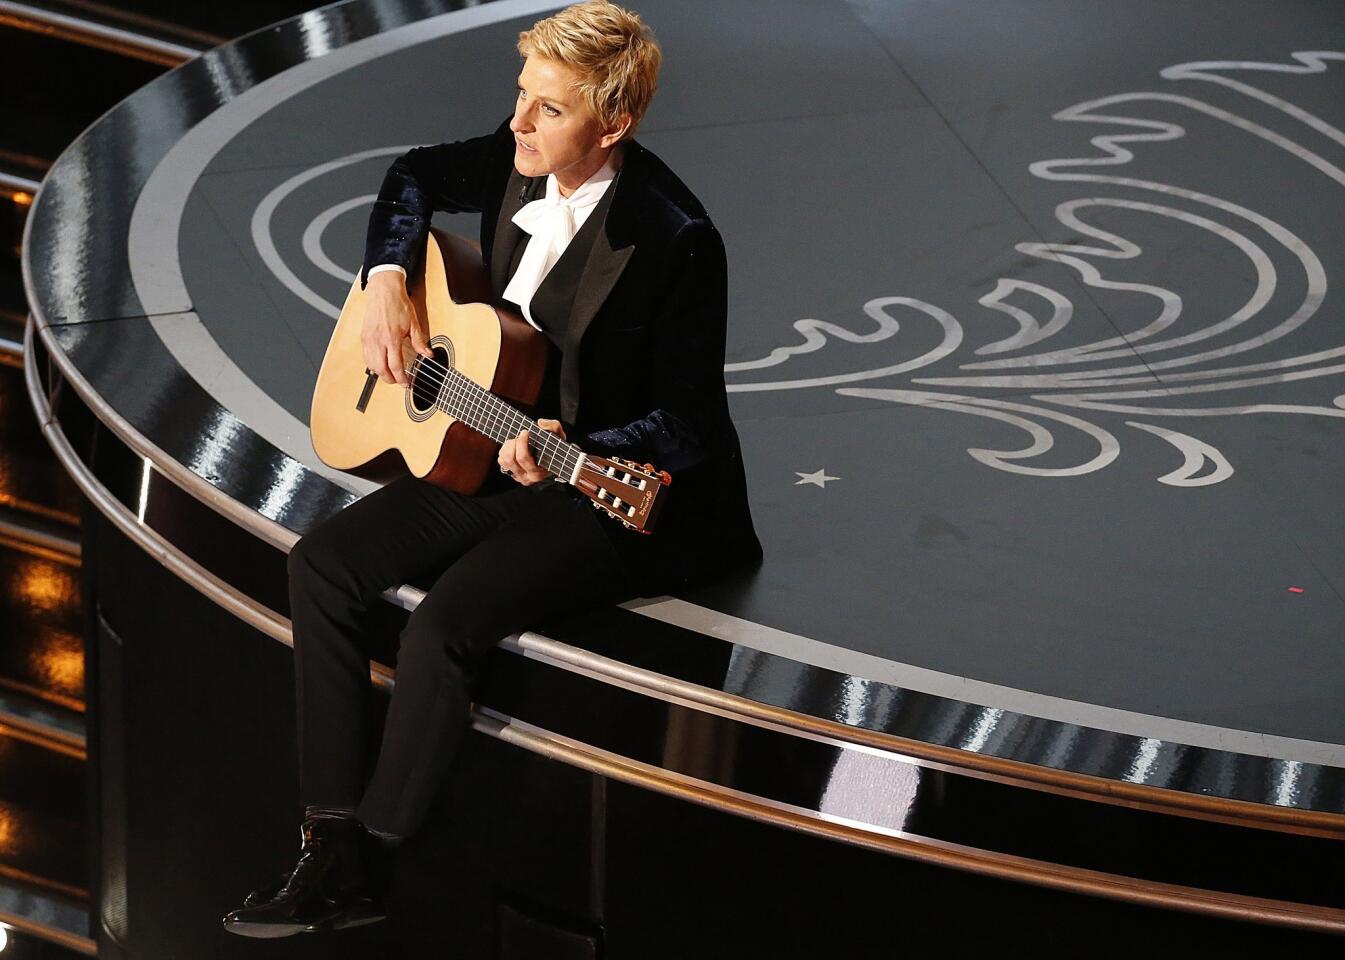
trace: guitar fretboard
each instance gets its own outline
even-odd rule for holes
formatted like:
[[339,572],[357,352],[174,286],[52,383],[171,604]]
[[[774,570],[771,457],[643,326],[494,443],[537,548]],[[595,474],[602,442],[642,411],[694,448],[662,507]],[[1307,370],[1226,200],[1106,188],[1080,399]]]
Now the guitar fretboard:
[[514,438],[525,429],[529,431],[529,448],[537,464],[563,481],[569,482],[582,454],[579,447],[539,427],[537,423],[454,368],[418,355],[411,365],[409,373],[422,389],[427,386],[435,392],[434,406],[500,444]]

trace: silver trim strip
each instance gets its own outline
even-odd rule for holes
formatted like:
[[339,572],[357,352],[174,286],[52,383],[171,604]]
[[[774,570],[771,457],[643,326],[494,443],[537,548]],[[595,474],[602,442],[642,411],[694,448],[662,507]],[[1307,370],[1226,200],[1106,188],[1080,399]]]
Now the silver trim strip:
[[48,552],[58,554],[68,561],[78,562],[81,555],[81,543],[77,540],[39,530],[27,525],[0,517],[0,542],[15,542],[22,545],[36,547]]
[[[1020,779],[911,755],[901,750],[898,743],[879,745],[846,735],[849,727],[818,719],[817,728],[838,727],[835,731],[821,732],[783,723],[754,701],[641,669],[551,639],[539,634],[525,631],[505,638],[499,646],[530,659],[648,697],[780,734],[816,742],[838,750],[853,750],[879,755],[896,762],[1024,788],[1031,788]],[[498,714],[486,706],[483,711],[493,716]],[[1082,795],[1087,799],[1097,801],[1093,795]],[[1345,835],[1345,821],[1340,828]]]
[[[39,189],[40,182],[6,173],[0,171],[0,191],[12,197],[14,193],[26,193],[34,197]],[[0,0],[1,6],[4,0]]]
[[21,915],[0,911],[0,922],[20,932],[44,941],[52,943],[86,956],[97,957],[97,947],[93,940],[73,934],[61,929],[33,921]]
[[775,801],[627,758],[481,707],[474,728],[500,740],[590,772],[752,820],[919,861],[996,878],[1160,908],[1179,908],[1195,913],[1338,933],[1345,932],[1345,911],[1153,881],[1006,854],[819,813],[811,809]]
[[154,38],[123,29],[5,0],[0,0],[0,25],[48,35],[59,39],[124,55],[165,66],[174,67],[201,54],[203,50]]
[[[803,714],[640,668],[528,631],[504,638],[499,646],[525,657],[649,697],[720,716],[730,720],[843,749],[873,752],[913,765],[1025,789],[1032,789],[1094,802],[1136,805],[1175,815],[1320,836],[1345,839],[1345,814],[1304,810],[1221,798],[1231,808],[1218,811],[1202,809],[1200,795],[1134,783],[1119,784],[1107,778],[1038,766],[1027,762],[967,753],[949,747],[913,742],[895,735]],[[1096,789],[1050,782],[1064,775],[1081,782],[1101,785]],[[982,763],[960,762],[964,757],[982,757]],[[1151,798],[1138,800],[1123,793],[1141,793]],[[1312,818],[1313,825],[1294,824],[1294,820]],[[920,755],[926,752],[944,756],[942,760]]]
[[0,736],[7,736],[82,761],[86,759],[87,745],[86,737],[0,709]]
[[798,663],[966,704],[976,708],[1006,711],[1022,716],[1119,735],[1153,740],[1164,743],[1276,760],[1345,768],[1345,745],[1224,726],[1135,711],[960,676],[843,647],[697,605],[673,596],[627,602],[626,608],[674,626]]

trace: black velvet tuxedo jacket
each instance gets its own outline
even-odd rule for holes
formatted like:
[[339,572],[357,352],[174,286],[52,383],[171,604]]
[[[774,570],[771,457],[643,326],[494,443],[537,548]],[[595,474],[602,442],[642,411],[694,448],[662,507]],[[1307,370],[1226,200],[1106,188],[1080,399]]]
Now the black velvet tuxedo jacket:
[[[761,557],[761,547],[752,525],[738,435],[729,416],[723,373],[727,315],[727,267],[722,238],[693,194],[660,159],[633,140],[624,141],[622,165],[602,204],[607,210],[580,276],[561,350],[559,384],[560,418],[569,439],[588,452],[652,463],[673,476],[654,534],[641,535],[603,517],[613,541],[645,596],[699,584]],[[546,177],[526,178],[514,169],[514,138],[507,118],[492,135],[411,150],[395,160],[388,170],[369,221],[363,275],[375,264],[400,263],[413,279],[421,269],[432,212],[481,212],[481,249],[497,299],[506,285],[511,254],[528,236],[511,219],[524,203],[543,195]]]

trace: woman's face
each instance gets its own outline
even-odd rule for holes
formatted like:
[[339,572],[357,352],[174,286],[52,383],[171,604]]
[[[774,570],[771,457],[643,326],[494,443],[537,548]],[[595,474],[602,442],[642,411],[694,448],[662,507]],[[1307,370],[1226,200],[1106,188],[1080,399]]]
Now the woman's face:
[[525,60],[517,82],[518,90],[513,120],[510,125],[515,137],[515,167],[523,176],[534,177],[554,173],[563,186],[570,190],[580,185],[600,167],[604,158],[603,151],[619,140],[620,132],[605,133],[601,124],[571,85],[579,75],[565,63],[529,55]]

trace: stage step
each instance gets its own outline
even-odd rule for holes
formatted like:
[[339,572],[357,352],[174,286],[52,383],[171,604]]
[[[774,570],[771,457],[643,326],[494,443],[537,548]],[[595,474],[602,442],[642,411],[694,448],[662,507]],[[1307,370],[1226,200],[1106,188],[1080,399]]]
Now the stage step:
[[86,724],[83,712],[53,704],[44,699],[10,689],[0,689],[0,726],[9,736],[43,746],[53,751],[75,756],[86,751]]
[[18,956],[55,957],[93,955],[88,924],[88,872],[85,856],[85,773],[86,743],[83,713],[0,685],[0,825],[0,922],[12,928],[6,931]]
[[[89,935],[85,768],[84,669],[79,582],[78,496],[68,476],[56,462],[39,428],[22,382],[22,370],[11,363],[0,363],[0,818],[0,934],[5,940],[4,953],[22,957],[64,958],[96,955]],[[10,331],[0,326],[0,350]]]
[[76,530],[7,508],[0,510],[0,638],[0,691],[33,698],[53,707],[82,714],[84,699],[84,669],[78,563]]
[[0,932],[0,953],[7,956],[41,958],[45,960],[72,960],[77,957],[96,956],[95,944],[87,935],[89,924],[87,906],[62,897],[54,896],[25,884],[11,882],[0,876]]
[[[6,955],[54,957],[95,956],[89,935],[85,773],[84,670],[79,582],[79,494],[57,462],[33,415],[24,382],[21,344],[28,310],[20,270],[22,232],[33,195],[54,159],[99,116],[183,58],[312,6],[306,3],[249,2],[191,8],[143,3],[114,7],[87,0],[7,5],[0,31],[7,55],[0,59],[0,83],[10,114],[0,138],[0,368],[0,828],[0,934]],[[36,83],[33,77],[61,75],[62,83]],[[192,22],[171,22],[185,12]]]
[[85,860],[85,742],[77,720],[68,716],[61,718],[44,705],[6,693],[0,708],[0,819],[6,826],[0,837],[0,879],[81,905],[87,898],[87,870]]

